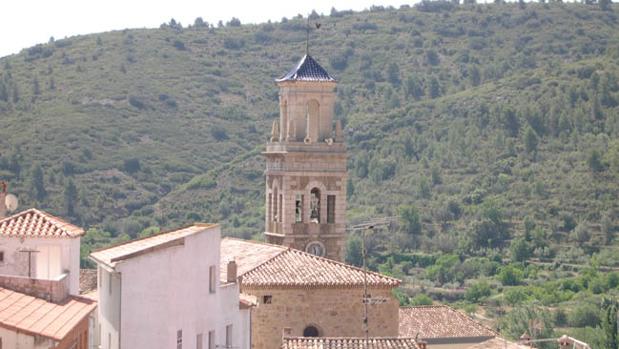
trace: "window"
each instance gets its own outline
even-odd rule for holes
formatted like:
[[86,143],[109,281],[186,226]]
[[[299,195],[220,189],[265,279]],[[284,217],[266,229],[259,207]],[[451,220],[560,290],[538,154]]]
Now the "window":
[[209,331],[208,336],[208,349],[216,349],[215,340],[215,331]]
[[314,326],[307,326],[304,330],[303,332],[303,336],[306,337],[319,337],[319,333],[318,329]]
[[110,349],[112,348],[111,343],[111,333],[108,333],[108,344],[107,348]]
[[110,296],[112,293],[112,273],[108,273],[109,277],[108,278],[108,289]]
[[327,223],[335,223],[335,195],[328,195],[327,198]]
[[278,221],[281,222],[283,221],[283,214],[282,209],[283,195],[281,194],[279,194],[279,198],[278,215]]
[[266,295],[264,296],[263,297],[263,304],[271,304],[272,302],[272,296],[270,295]]
[[317,188],[313,188],[310,193],[310,222],[315,223],[320,223],[320,190]]
[[197,334],[196,341],[196,349],[203,349],[203,334],[201,333],[199,334]]
[[182,330],[177,330],[177,349],[182,349]]
[[216,265],[215,267],[214,265],[209,267],[209,293],[215,293],[216,291],[216,279],[217,275],[216,270]]
[[4,251],[0,251],[0,263],[3,263],[4,261]]
[[295,200],[295,222],[299,223],[304,221],[303,220],[303,195],[299,194],[297,194]]
[[273,199],[274,201],[272,209],[273,211],[273,219],[272,217],[273,222],[277,222],[278,220],[278,192],[277,188],[274,188],[274,192]]
[[325,255],[325,247],[321,242],[317,241],[314,241],[309,243],[306,247],[306,252],[317,256],[322,257]]
[[232,348],[232,333],[233,333],[232,329],[233,329],[232,325],[227,325],[226,328],[226,348]]
[[269,218],[271,219],[272,222],[274,220],[273,216],[274,214],[272,204],[272,195],[270,192],[268,195],[268,204],[267,209],[269,214]]

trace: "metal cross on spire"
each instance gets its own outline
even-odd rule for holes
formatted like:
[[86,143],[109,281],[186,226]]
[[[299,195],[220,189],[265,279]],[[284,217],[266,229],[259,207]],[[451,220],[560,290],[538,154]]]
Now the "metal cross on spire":
[[[306,55],[309,55],[309,46],[310,32],[312,28],[311,29],[310,22],[310,16],[309,14],[307,18],[306,33]],[[318,29],[321,27],[321,23],[316,22],[315,24],[315,28]]]

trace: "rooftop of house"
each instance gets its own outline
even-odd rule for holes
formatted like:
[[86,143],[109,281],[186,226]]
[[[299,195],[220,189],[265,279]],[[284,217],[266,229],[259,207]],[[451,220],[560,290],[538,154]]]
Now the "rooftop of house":
[[[234,259],[237,265],[237,275],[241,277],[241,286],[248,287],[356,287],[363,286],[364,280],[364,271],[359,268],[297,250],[269,244],[231,238],[223,238],[221,245],[221,278],[225,281],[227,261]],[[399,286],[400,280],[372,272],[367,272],[367,280],[369,287],[381,287],[392,288]]]
[[169,232],[162,233],[140,239],[130,241],[96,251],[91,253],[90,257],[97,262],[114,269],[118,262],[126,260],[148,253],[169,247],[183,245],[186,237],[203,231],[209,228],[217,226],[216,224],[196,224],[191,226]]
[[74,238],[84,235],[83,229],[50,214],[34,208],[32,208],[0,220],[0,236],[7,237],[30,238]]
[[419,347],[413,338],[393,337],[372,337],[366,342],[365,338],[357,337],[284,337],[282,343],[281,349],[418,349]]
[[399,309],[399,335],[414,337],[418,335],[421,339],[427,340],[429,344],[434,340],[448,339],[451,342],[465,342],[474,338],[488,339],[498,336],[496,332],[476,321],[467,315],[448,306],[442,305],[435,305],[431,306],[425,306],[403,307]]
[[470,346],[466,349],[531,349],[531,347],[519,344],[512,342],[500,337],[496,337]]
[[294,68],[282,77],[276,80],[276,82],[295,81],[327,82],[335,82],[336,80],[313,58],[307,53],[298,63]]
[[45,300],[27,295],[0,287],[0,326],[7,329],[36,336],[40,336],[59,341],[63,339],[87,316],[96,308],[96,302],[79,297],[70,297],[60,304],[52,303]]

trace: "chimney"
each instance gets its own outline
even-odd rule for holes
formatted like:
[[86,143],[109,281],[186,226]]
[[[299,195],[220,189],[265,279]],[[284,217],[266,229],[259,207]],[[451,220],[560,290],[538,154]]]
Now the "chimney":
[[561,349],[567,349],[571,347],[572,345],[570,338],[566,335],[562,335],[558,340],[559,346]]
[[0,183],[0,219],[5,218],[6,216],[7,209],[5,201],[7,193],[7,183],[3,181],[1,182]]
[[237,265],[235,261],[236,260],[232,260],[228,262],[227,267],[227,282],[230,283],[236,283],[237,281]]
[[423,340],[419,340],[418,339],[417,344],[419,348],[420,349],[427,349],[427,342]]
[[282,339],[293,336],[292,335],[292,329],[288,327],[284,327],[282,333]]
[[520,337],[518,343],[519,344],[527,346],[532,346],[531,339],[527,332],[524,332]]

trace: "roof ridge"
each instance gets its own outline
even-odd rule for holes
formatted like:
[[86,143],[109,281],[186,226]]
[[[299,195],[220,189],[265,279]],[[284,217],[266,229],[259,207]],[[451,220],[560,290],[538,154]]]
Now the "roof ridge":
[[[45,221],[44,223],[50,224],[52,226],[61,231],[69,237],[75,237],[83,235],[85,232],[83,228],[71,223],[65,219],[34,207],[32,207],[14,214],[8,217],[0,219],[0,225],[30,214],[41,216]],[[76,235],[70,230],[80,231]]]
[[168,234],[187,229],[193,227],[200,227],[209,228],[214,227],[220,225],[216,223],[194,223],[189,225],[162,231],[148,236],[134,239],[117,243],[96,249],[91,251],[91,253],[99,252],[110,249],[136,242],[145,240]]
[[394,280],[401,284],[401,280],[393,277],[369,270],[366,270],[362,268],[352,265],[320,256],[314,255],[310,253],[296,249],[290,249],[289,251],[306,255],[312,258],[318,259],[332,264],[343,266],[347,268],[362,272],[366,272],[373,275],[384,278]]
[[283,249],[283,250],[279,252],[273,256],[269,258],[261,263],[258,264],[252,268],[248,270],[239,276],[243,276],[248,274],[267,264],[271,262],[278,257],[289,251],[291,249]]

